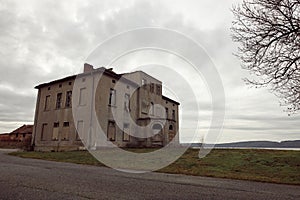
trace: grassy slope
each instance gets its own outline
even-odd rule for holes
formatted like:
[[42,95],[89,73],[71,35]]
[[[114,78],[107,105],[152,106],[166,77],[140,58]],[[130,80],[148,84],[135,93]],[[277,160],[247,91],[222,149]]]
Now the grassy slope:
[[[158,171],[160,172],[171,173],[176,173],[192,175],[207,176],[229,178],[261,181],[279,183],[296,184],[300,184],[300,151],[286,151],[264,150],[219,150],[213,150],[209,155],[202,159],[198,159],[198,150],[193,150],[189,149],[182,157],[172,164]],[[50,152],[46,153],[40,152],[14,152],[10,154],[27,158],[33,158],[57,161],[104,166],[100,163],[86,151],[75,151],[73,152]],[[130,149],[130,151],[134,151],[140,153],[145,152],[150,150]]]

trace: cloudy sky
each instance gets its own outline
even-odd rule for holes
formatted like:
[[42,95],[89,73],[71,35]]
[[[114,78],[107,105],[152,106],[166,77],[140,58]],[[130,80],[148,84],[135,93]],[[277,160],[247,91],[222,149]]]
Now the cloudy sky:
[[[278,99],[266,89],[255,89],[245,85],[241,79],[249,74],[240,68],[240,62],[233,54],[237,49],[237,45],[230,40],[230,28],[233,17],[230,10],[233,4],[237,4],[240,0],[193,0],[185,1],[165,0],[161,1],[127,0],[93,0],[64,0],[60,1],[40,0],[0,0],[0,110],[0,133],[9,132],[23,124],[33,123],[35,102],[37,91],[33,88],[38,84],[81,72],[85,61],[90,54],[97,46],[110,37],[128,30],[144,27],[160,27],[177,31],[193,39],[203,47],[214,64],[222,80],[226,98],[226,112],[222,134],[218,138],[220,142],[255,140],[269,140],[276,141],[300,139],[299,133],[300,115],[289,116],[279,104]],[[211,114],[209,102],[202,101],[201,124],[199,130],[203,135],[207,131]],[[148,53],[144,51],[143,55],[136,54],[131,58],[137,62],[131,62],[120,59],[117,64],[129,65],[133,66],[145,57],[149,58]],[[191,140],[191,134],[186,131],[180,137],[183,143]],[[190,113],[190,124],[194,122],[197,117],[191,108],[185,112]],[[160,54],[152,59],[163,60],[165,55]],[[166,82],[172,79],[168,76],[158,77]],[[174,66],[180,62],[172,59]],[[202,91],[209,90],[203,85]],[[116,72],[124,72],[120,69],[116,68]],[[180,86],[177,91],[185,91]],[[151,75],[155,75],[154,67]],[[189,96],[179,98],[190,98]]]

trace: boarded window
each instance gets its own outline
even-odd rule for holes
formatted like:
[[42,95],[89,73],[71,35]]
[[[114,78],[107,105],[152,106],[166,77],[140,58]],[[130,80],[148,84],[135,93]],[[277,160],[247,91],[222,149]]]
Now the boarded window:
[[146,79],[142,79],[142,86],[146,87],[147,81]]
[[110,141],[115,141],[116,137],[116,131],[115,122],[111,121],[108,122],[107,135],[107,139]]
[[48,131],[48,125],[49,124],[46,123],[42,124],[41,137],[41,138],[42,141],[46,140],[47,135]]
[[52,136],[52,140],[58,140],[59,126],[59,122],[55,122],[53,128]]
[[168,111],[169,113],[167,106],[165,109],[165,118],[168,119]]
[[68,108],[72,106],[72,91],[67,91],[66,96],[66,102],[65,107]]
[[79,103],[79,105],[83,106],[86,105],[86,97],[87,95],[86,88],[80,88]]
[[142,106],[141,104],[142,108],[141,109],[142,113],[143,113],[147,114],[149,109],[149,103],[145,100],[143,100],[142,102]]
[[154,104],[155,103],[151,102],[150,107],[150,115],[154,115]]
[[46,111],[50,110],[50,95],[46,96],[44,110]]
[[124,101],[124,110],[127,112],[131,111],[130,110],[130,95],[129,94],[125,94]]
[[157,142],[163,141],[162,140],[162,133],[161,135],[162,130],[162,126],[159,124],[154,124],[152,128],[155,132],[156,134],[152,137],[152,141]]
[[161,86],[160,85],[156,85],[156,93],[157,95],[161,95]]
[[76,140],[80,140],[80,137],[84,136],[83,135],[84,126],[84,122],[81,120],[82,121],[78,121],[77,124],[76,139]]
[[175,110],[172,110],[172,120],[175,120]]
[[109,101],[109,105],[114,105],[112,106],[116,105],[116,90],[112,89],[110,89]]
[[125,123],[123,129],[123,141],[129,141],[130,139],[130,128],[128,123]]
[[154,83],[151,83],[150,86],[150,92],[153,93],[154,93]]
[[69,122],[64,122],[63,127],[62,135],[61,139],[64,140],[69,140],[69,134],[70,130],[69,126]]
[[57,96],[56,105],[56,109],[60,109],[61,108],[62,98],[62,93],[58,93]]

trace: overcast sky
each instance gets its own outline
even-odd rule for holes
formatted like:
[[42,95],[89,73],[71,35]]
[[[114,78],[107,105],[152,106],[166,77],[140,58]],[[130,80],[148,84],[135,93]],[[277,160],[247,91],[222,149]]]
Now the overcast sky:
[[[44,1],[38,0],[0,0],[0,110],[0,133],[9,132],[21,125],[33,123],[35,103],[37,92],[34,88],[38,84],[81,72],[86,59],[93,50],[102,42],[113,35],[132,29],[144,27],[159,27],[166,28],[181,32],[201,44],[214,63],[222,79],[226,97],[226,113],[223,130],[218,142],[224,142],[254,140],[268,140],[277,141],[299,139],[300,115],[288,116],[279,105],[279,100],[266,89],[255,89],[245,85],[242,79],[249,74],[240,68],[240,62],[233,54],[237,49],[237,45],[231,41],[230,30],[232,15],[229,9],[239,0],[203,0],[185,1],[165,0],[161,1],[125,0],[97,0],[91,1],[80,0]],[[210,105],[202,101],[203,105],[207,105],[201,119],[208,117],[201,125],[200,131],[207,131],[209,124]],[[182,142],[191,141],[191,135],[186,132],[180,136]],[[123,61],[123,65],[130,64],[134,66],[135,62]],[[136,53],[135,60],[143,58]],[[168,82],[168,77],[162,77],[166,82]],[[191,116],[190,124],[194,120]],[[208,90],[204,86],[203,91]],[[190,109],[191,114],[194,109]]]

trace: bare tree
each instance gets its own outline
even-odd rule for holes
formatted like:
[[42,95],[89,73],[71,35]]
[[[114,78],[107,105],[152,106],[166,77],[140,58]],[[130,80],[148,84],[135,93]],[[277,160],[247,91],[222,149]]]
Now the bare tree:
[[276,94],[281,100],[282,105],[287,106],[289,113],[295,113],[300,110],[300,21],[300,0],[244,0],[240,5],[233,7],[234,20],[231,28],[232,32],[233,41],[238,42],[241,44],[238,50],[237,56],[242,60],[242,68],[249,70],[253,76],[252,79],[246,79],[247,83],[257,86],[268,86],[274,94]]

